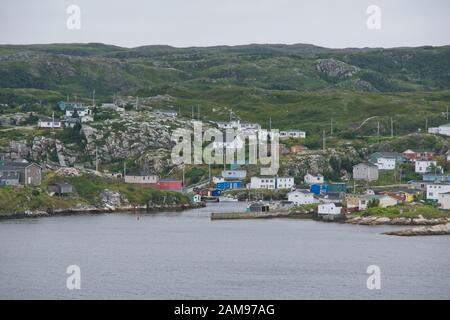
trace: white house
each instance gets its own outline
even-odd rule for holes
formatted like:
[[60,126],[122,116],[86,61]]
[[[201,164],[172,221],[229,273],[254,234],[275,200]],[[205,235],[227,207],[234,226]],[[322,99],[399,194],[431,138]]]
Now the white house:
[[260,125],[256,123],[244,122],[239,121],[241,120],[232,120],[234,121],[226,122],[218,122],[216,123],[219,129],[231,129],[248,130],[252,129],[253,130],[257,130],[262,129]]
[[279,134],[280,139],[285,139],[292,138],[297,139],[302,138],[306,138],[306,134],[304,131],[296,130],[292,130],[288,131],[280,131]]
[[296,205],[313,204],[318,202],[319,201],[314,198],[314,194],[308,190],[296,190],[287,194],[288,198],[288,201],[290,201]]
[[388,195],[382,195],[379,199],[379,206],[383,208],[384,208],[397,205],[398,204],[398,200],[393,197],[392,197]]
[[92,114],[90,109],[85,107],[77,108],[70,107],[65,109],[65,114],[66,118],[71,117],[72,117],[75,112],[75,110],[79,117],[82,117],[87,116]]
[[251,177],[250,188],[253,189],[289,189],[293,187],[294,185],[294,178],[292,177],[286,177],[264,176],[254,176],[256,177]]
[[376,162],[375,164],[378,168],[380,170],[394,170],[396,166],[396,160],[395,158],[387,157],[379,157]]
[[337,205],[334,203],[327,203],[323,204],[320,204],[318,207],[318,214],[326,214],[326,215],[330,214],[334,215],[341,214],[342,210],[342,206],[338,205]]
[[224,180],[226,179],[220,176],[213,176],[212,179],[213,183],[216,184],[222,182],[226,181]]
[[313,184],[320,183],[318,184],[324,183],[324,179],[323,175],[319,174],[313,175],[315,174],[311,174],[308,172],[304,177],[304,182],[308,184]]
[[374,181],[378,180],[379,175],[378,168],[377,166],[371,163],[360,163],[354,166],[353,167],[353,179],[355,180]]
[[194,203],[198,203],[201,202],[201,195],[197,194],[193,194],[195,195],[192,195],[192,200]]
[[431,172],[431,168],[437,166],[437,162],[433,160],[417,160],[415,163],[415,172],[418,173],[424,173]]
[[450,122],[449,124],[445,124],[440,126],[436,128],[437,127],[430,128],[428,129],[428,133],[436,134],[447,135],[445,136],[450,136]]
[[38,120],[38,127],[41,128],[52,128],[50,129],[57,128],[61,128],[62,126],[61,120],[57,119],[44,118]]
[[438,200],[440,194],[450,192],[450,184],[442,183],[434,183],[432,184],[428,184],[426,187],[426,195],[427,199],[434,200]]
[[276,189],[276,177],[274,176],[253,176],[255,177],[251,177],[250,188],[253,189]]
[[446,210],[450,210],[450,192],[447,192],[439,194],[438,199],[438,203],[440,208]]
[[111,110],[117,112],[123,112],[126,110],[122,107],[120,107],[114,103],[102,103],[101,107],[102,109]]
[[224,149],[222,148],[229,149],[234,149],[238,150],[243,148],[245,145],[245,140],[244,142],[238,134],[232,141],[228,141],[228,139],[225,140],[227,141],[214,141],[213,144],[213,148],[216,149]]
[[226,179],[236,179],[241,180],[246,178],[247,171],[245,170],[223,170],[222,173],[222,177]]
[[125,183],[136,184],[141,185],[150,184],[154,184],[158,183],[159,179],[160,178],[156,175],[125,175],[124,179]]
[[289,189],[293,187],[294,185],[294,179],[293,177],[285,176],[281,176],[276,178],[276,188],[279,189]]

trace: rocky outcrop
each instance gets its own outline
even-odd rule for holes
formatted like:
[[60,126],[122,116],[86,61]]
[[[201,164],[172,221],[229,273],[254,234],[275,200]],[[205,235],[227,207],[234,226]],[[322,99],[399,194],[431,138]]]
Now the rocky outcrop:
[[316,64],[316,70],[320,73],[324,75],[329,78],[342,79],[350,77],[360,70],[355,66],[350,65],[338,60],[332,59],[319,59]]
[[352,88],[356,91],[363,92],[377,92],[378,90],[369,82],[360,79],[356,79],[352,84]]
[[117,208],[128,206],[129,204],[128,200],[120,193],[116,191],[106,189],[101,192],[100,197],[102,203],[105,207],[109,209],[114,210]]
[[389,232],[383,233],[387,235],[406,236],[417,236],[440,235],[450,235],[450,223],[445,223],[447,224],[442,224],[431,226],[426,226],[418,227],[410,229],[395,231]]
[[362,217],[358,217],[360,216],[349,218],[345,222],[350,224],[367,225],[429,225],[427,226],[434,225],[438,225],[448,223],[448,219],[446,218],[430,219],[426,219],[419,215],[418,218],[409,218],[403,217],[393,218],[372,216]]

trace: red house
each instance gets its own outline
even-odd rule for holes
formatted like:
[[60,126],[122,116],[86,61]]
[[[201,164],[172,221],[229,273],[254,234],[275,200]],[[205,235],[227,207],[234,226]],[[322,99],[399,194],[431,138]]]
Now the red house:
[[417,160],[432,160],[434,156],[434,152],[433,151],[423,150],[413,150],[409,149],[405,151],[402,154],[407,160],[411,162],[415,162]]
[[170,190],[181,191],[183,186],[181,180],[179,180],[171,178],[163,178],[165,179],[160,179],[158,183],[158,188],[162,190]]

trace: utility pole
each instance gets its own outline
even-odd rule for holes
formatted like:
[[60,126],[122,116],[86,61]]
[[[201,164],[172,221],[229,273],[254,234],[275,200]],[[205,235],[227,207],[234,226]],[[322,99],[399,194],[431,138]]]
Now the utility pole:
[[126,173],[126,161],[124,161],[124,165],[123,174],[124,179],[125,179]]
[[393,138],[394,134],[393,123],[393,119],[391,116],[390,120],[391,126],[391,138]]
[[198,103],[198,107],[197,110],[198,108],[197,113],[197,120],[200,120],[200,107]]
[[333,133],[333,118],[331,118],[330,121],[330,134],[332,137]]
[[98,148],[96,145],[96,152],[95,150],[96,154],[96,172],[98,172]]
[[194,106],[191,106],[191,119],[194,120]]
[[448,120],[449,116],[449,106],[447,105],[446,119]]
[[230,110],[229,115],[229,120],[231,123],[232,119],[232,110]]
[[138,110],[139,98],[140,97],[136,97],[135,110],[137,111]]
[[182,187],[184,191],[185,185],[185,165],[183,161],[182,168]]
[[378,120],[377,125],[377,131],[378,143],[380,140],[380,123]]
[[325,152],[326,145],[326,141],[325,130],[323,130],[323,151]]
[[425,123],[426,121],[426,126],[425,131],[427,134],[428,130],[428,118],[427,117]]
[[55,121],[54,112],[52,114],[52,131],[54,131],[54,125]]
[[95,87],[93,90],[92,102],[92,106],[94,109],[95,105]]
[[272,128],[272,119],[273,118],[269,117],[269,129],[271,132]]
[[208,171],[209,179],[209,183],[211,183],[211,163],[209,163],[208,166]]

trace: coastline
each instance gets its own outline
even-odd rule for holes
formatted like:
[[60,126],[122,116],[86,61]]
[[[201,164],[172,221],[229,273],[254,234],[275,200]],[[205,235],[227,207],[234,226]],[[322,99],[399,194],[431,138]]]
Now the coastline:
[[171,205],[158,205],[150,207],[144,206],[103,207],[98,207],[91,205],[81,205],[69,208],[61,208],[44,211],[42,210],[38,210],[19,212],[6,215],[0,215],[0,220],[17,219],[22,219],[42,217],[64,216],[75,215],[83,215],[98,214],[113,213],[117,212],[126,213],[138,212],[143,213],[156,213],[166,211],[181,211],[204,207],[204,204],[200,203],[189,203],[191,204]]

